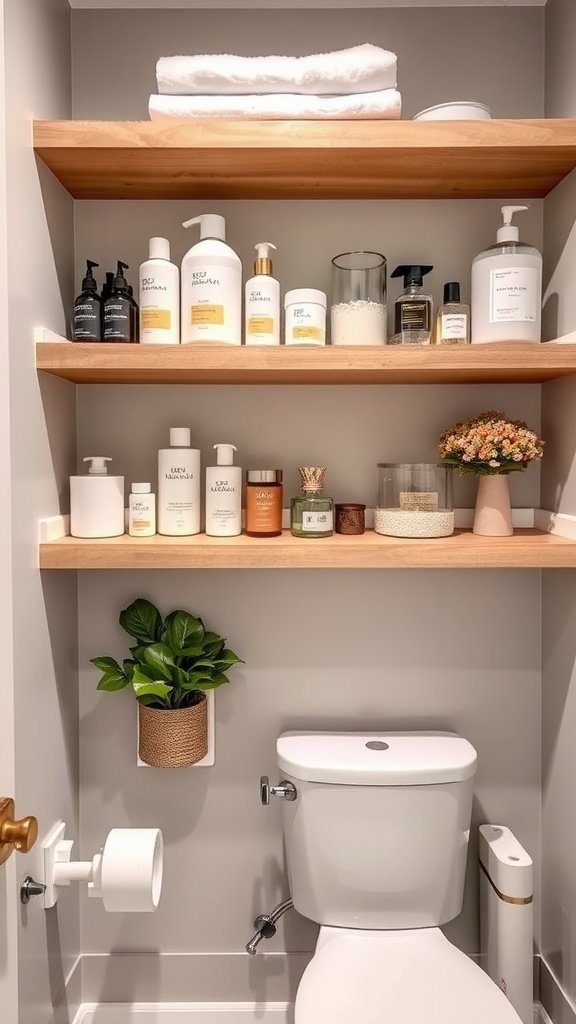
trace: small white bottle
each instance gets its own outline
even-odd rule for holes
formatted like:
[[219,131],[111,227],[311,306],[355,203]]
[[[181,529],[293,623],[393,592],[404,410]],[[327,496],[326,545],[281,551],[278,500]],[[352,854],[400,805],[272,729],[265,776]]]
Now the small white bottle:
[[254,276],[247,281],[245,287],[245,345],[280,345],[280,283],[272,276],[273,268],[270,252],[277,247],[269,242],[256,243],[257,257],[254,262]]
[[175,344],[180,343],[180,303],[179,270],[177,266],[170,262],[170,244],[167,239],[159,237],[149,239],[149,258],[141,264],[139,271],[140,343]]
[[158,531],[161,535],[172,536],[188,536],[200,533],[200,450],[190,448],[191,434],[189,427],[172,427],[170,431],[170,448],[158,450]]
[[206,467],[206,534],[210,536],[229,537],[240,535],[242,530],[241,508],[242,502],[242,468],[233,465],[234,453],[238,449],[232,444],[216,443],[213,448],[217,451],[217,466]]
[[129,500],[129,535],[133,537],[150,537],[156,535],[156,505],[155,496],[151,491],[151,483],[133,483]]
[[472,343],[506,341],[541,342],[542,278],[542,256],[536,248],[519,240],[519,230],[512,222],[513,214],[527,210],[527,206],[502,206],[504,224],[497,230],[497,243],[482,252],[473,260],[471,305],[472,313]]
[[181,319],[182,343],[223,343],[241,345],[242,264],[239,257],[225,241],[225,220],[221,215],[205,214],[182,223],[186,228],[196,224],[200,224],[200,241],[189,249],[182,260]]
[[70,530],[73,537],[93,539],[120,536],[124,534],[124,477],[108,475],[107,463],[112,461],[110,457],[86,457],[83,461],[90,464],[87,475],[70,476]]

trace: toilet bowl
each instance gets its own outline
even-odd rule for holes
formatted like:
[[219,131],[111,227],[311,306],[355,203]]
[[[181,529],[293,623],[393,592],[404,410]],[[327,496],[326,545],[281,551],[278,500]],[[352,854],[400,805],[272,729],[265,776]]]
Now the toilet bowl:
[[354,930],[326,927],[321,929],[315,954],[300,982],[295,1005],[295,1024],[521,1024],[519,1017],[503,993],[477,964],[449,942],[438,928],[395,931]]
[[283,783],[276,791],[283,796],[282,817],[289,885],[295,909],[321,926],[315,953],[303,976],[296,997],[295,1024],[523,1024],[504,994],[478,965],[448,941],[439,927],[458,916],[462,908],[477,754],[470,742],[452,733],[338,733],[290,732],[278,737],[277,752]]

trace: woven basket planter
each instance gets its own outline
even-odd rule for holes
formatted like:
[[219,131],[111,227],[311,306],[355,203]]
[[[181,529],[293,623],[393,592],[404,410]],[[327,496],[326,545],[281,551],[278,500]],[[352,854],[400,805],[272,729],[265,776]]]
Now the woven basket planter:
[[166,768],[172,768],[195,764],[204,758],[208,752],[208,734],[207,701],[205,693],[201,702],[189,708],[169,710],[151,708],[138,703],[139,725],[139,758],[150,766]]

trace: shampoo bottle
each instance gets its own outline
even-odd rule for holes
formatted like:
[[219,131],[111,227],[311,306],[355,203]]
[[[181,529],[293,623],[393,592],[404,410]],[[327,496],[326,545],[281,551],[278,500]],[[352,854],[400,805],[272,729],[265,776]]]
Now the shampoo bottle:
[[154,237],[149,240],[149,258],[141,264],[139,272],[140,336],[141,343],[178,344],[180,340],[180,309],[179,270],[177,266],[170,262],[170,243],[166,238]]
[[273,268],[270,253],[277,246],[267,242],[256,243],[257,258],[254,262],[254,276],[245,283],[245,344],[250,345],[278,345],[280,341],[280,284],[272,275]]
[[73,317],[73,341],[96,342],[102,341],[102,301],[98,291],[97,283],[93,276],[93,268],[100,266],[91,260],[87,260],[87,271],[82,283],[82,290],[80,295],[75,299]]
[[241,316],[242,268],[240,259],[231,247],[225,243],[225,220],[221,215],[205,214],[184,222],[186,228],[196,224],[200,225],[200,241],[187,252],[182,262],[181,280],[182,284],[181,329],[183,343],[215,343],[241,344]]
[[104,340],[109,342],[126,343],[134,343],[138,341],[139,327],[138,306],[130,292],[128,283],[123,273],[124,269],[129,269],[128,265],[118,261],[116,274],[114,278],[112,294],[107,297],[104,303]]
[[200,450],[190,448],[191,434],[189,428],[177,427],[170,429],[170,448],[160,450],[158,454],[158,532],[163,535],[172,536],[184,536],[198,534],[200,530]]
[[539,342],[541,337],[542,273],[542,256],[536,248],[519,241],[519,228],[512,224],[513,214],[527,210],[527,206],[502,206],[504,224],[498,230],[496,244],[481,252],[474,260],[472,270],[472,343],[505,341]]
[[237,449],[233,444],[216,443],[213,448],[217,451],[216,466],[206,467],[206,534],[210,536],[228,537],[240,535],[242,530],[241,513],[242,485],[242,469],[233,465],[234,453]]
[[113,460],[108,457],[87,457],[83,461],[90,464],[87,475],[71,476],[70,481],[70,529],[72,537],[85,538],[104,538],[124,535],[124,477],[108,475],[107,463]]

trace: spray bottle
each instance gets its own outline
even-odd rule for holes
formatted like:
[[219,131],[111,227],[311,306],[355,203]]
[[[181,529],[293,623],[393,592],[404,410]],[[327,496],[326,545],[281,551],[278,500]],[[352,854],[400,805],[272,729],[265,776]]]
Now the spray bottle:
[[95,262],[87,259],[87,267],[86,274],[82,282],[82,291],[74,302],[73,321],[73,341],[98,342],[102,340],[102,301],[98,291],[97,283],[93,275],[93,269],[100,265]]
[[276,250],[276,246],[268,242],[260,242],[255,245],[257,256],[254,262],[254,276],[247,281],[245,287],[245,345],[278,345],[280,341],[280,283],[272,276],[273,268],[270,252]]
[[503,224],[497,232],[497,242],[479,254],[474,260],[472,268],[472,343],[504,341],[539,342],[541,337],[542,275],[542,256],[536,248],[520,241],[518,227],[511,222],[514,214],[528,210],[527,206],[502,206]]
[[182,223],[185,228],[200,224],[200,240],[183,257],[181,272],[181,334],[183,343],[214,343],[241,344],[241,318],[242,266],[239,257],[225,241],[225,220],[221,215],[204,214]]

